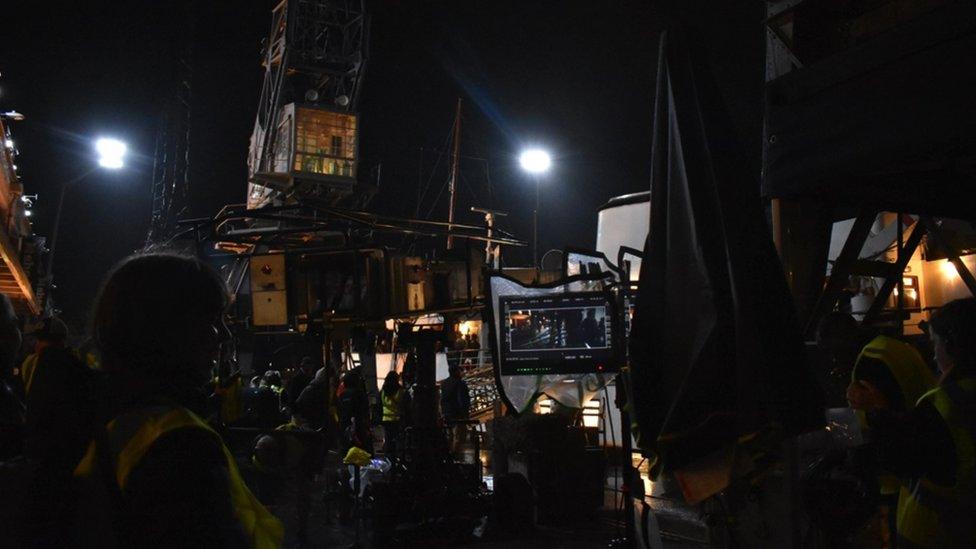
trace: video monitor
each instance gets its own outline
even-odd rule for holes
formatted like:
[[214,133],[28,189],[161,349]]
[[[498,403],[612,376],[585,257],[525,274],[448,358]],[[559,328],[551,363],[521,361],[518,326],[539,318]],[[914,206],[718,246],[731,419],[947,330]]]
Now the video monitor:
[[499,311],[501,316],[500,373],[504,375],[561,374],[577,374],[611,372],[619,369],[614,351],[614,324],[613,309],[605,292],[575,292],[528,296],[509,296],[499,298]]

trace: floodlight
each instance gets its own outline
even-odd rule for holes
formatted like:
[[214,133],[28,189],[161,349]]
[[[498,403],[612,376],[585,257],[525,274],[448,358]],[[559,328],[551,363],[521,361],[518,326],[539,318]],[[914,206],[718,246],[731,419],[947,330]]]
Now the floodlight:
[[124,166],[123,159],[127,150],[126,144],[118,140],[109,138],[101,138],[96,141],[95,149],[100,154],[98,163],[102,167],[112,169],[118,169]]
[[528,172],[538,174],[548,171],[551,165],[551,160],[550,156],[546,151],[539,149],[530,149],[525,151],[521,154],[519,159],[521,167]]

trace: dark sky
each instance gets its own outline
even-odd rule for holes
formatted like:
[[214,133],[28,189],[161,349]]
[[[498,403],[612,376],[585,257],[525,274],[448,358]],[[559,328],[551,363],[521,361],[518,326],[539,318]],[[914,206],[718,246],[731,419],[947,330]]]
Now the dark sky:
[[[595,244],[597,208],[612,196],[647,189],[657,20],[646,1],[601,2],[473,0],[433,2],[369,1],[372,22],[370,54],[360,106],[362,120],[361,153],[366,164],[383,162],[382,192],[370,208],[388,214],[414,214],[418,187],[429,177],[451,126],[456,97],[464,99],[462,154],[471,157],[462,164],[461,221],[478,222],[467,206],[489,203],[487,168],[491,184],[491,206],[511,212],[504,225],[525,240],[531,239],[532,183],[518,169],[516,155],[525,144],[541,144],[553,151],[555,168],[544,178],[540,249]],[[17,163],[28,193],[41,195],[36,206],[35,231],[48,235],[60,185],[91,171],[69,189],[55,266],[59,300],[68,319],[84,319],[100,279],[114,262],[141,247],[148,227],[153,140],[163,100],[173,94],[173,61],[178,37],[188,27],[177,2],[109,2],[93,0],[52,11],[43,3],[21,0],[8,9],[0,53],[0,108],[21,110],[29,119],[12,127],[21,153]],[[207,2],[196,2],[190,216],[213,215],[223,204],[243,202],[246,182],[245,159],[262,77],[259,43],[269,30],[271,1]],[[108,134],[127,140],[134,157],[121,172],[92,171],[91,138]],[[422,213],[427,213],[445,178],[435,173]],[[509,264],[528,262],[529,252],[509,252]],[[446,218],[445,196],[432,217]]]

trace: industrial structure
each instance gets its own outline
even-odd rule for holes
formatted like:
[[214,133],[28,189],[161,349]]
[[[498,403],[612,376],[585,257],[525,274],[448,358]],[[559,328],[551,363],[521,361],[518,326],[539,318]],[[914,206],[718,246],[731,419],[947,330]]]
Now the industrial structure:
[[[974,151],[968,93],[957,84],[962,73],[971,72],[971,64],[965,61],[973,50],[973,10],[969,3],[934,1],[872,2],[847,14],[803,2],[770,2],[767,24],[768,45],[763,194],[772,201],[773,232],[808,336],[821,316],[833,309],[852,276],[868,280],[877,290],[864,313],[864,323],[906,321],[904,275],[918,276],[918,268],[905,272],[913,258],[948,259],[969,291],[976,292],[976,282],[961,255],[971,249],[971,227],[956,223],[945,224],[941,218],[967,219],[971,214]],[[869,234],[880,232],[875,220],[892,228],[882,249],[898,245],[871,259],[861,253]],[[830,280],[824,287],[822,266],[832,247]],[[890,296],[895,296],[895,311],[884,312]],[[833,224],[844,219],[856,220],[842,227]],[[945,301],[934,300],[926,306],[936,307]],[[877,218],[883,212],[892,212],[887,218]]]
[[176,69],[173,79],[176,83],[174,92],[166,100],[159,119],[154,150],[151,190],[151,217],[146,241],[147,245],[164,242],[175,234],[177,220],[185,215],[190,184],[189,163],[190,150],[192,86],[192,39],[195,26],[191,2],[173,4],[186,11],[185,17],[187,24],[178,38]]
[[[413,497],[445,515],[473,499],[469,474],[448,464],[443,436],[434,428],[439,346],[476,330],[480,347],[469,355],[479,413],[577,410],[581,430],[592,399],[617,426],[603,431],[619,438],[622,452],[617,473],[623,484],[629,543],[653,544],[670,536],[706,544],[759,543],[800,546],[805,538],[833,539],[832,525],[808,510],[801,470],[826,451],[823,436],[823,400],[805,353],[820,319],[834,310],[850,312],[863,324],[912,337],[929,310],[976,289],[972,268],[973,111],[956,73],[971,73],[976,39],[976,11],[966,2],[911,0],[823,3],[794,0],[766,2],[763,44],[747,57],[766,78],[753,89],[730,89],[713,77],[694,18],[676,7],[662,34],[654,124],[651,192],[613,199],[600,212],[596,251],[566,249],[562,271],[497,270],[498,247],[525,244],[499,228],[455,224],[453,201],[447,222],[382,216],[365,210],[379,187],[378,172],[360,165],[357,105],[368,55],[368,19],[362,2],[284,0],[275,7],[263,57],[265,75],[248,157],[249,173],[245,203],[226,206],[214,218],[183,221],[176,226],[221,269],[236,298],[232,317],[239,337],[238,366],[245,372],[260,372],[272,362],[315,352],[336,368],[362,367],[371,392],[385,372],[399,367],[396,343],[409,347],[418,373],[418,429],[409,434],[401,475],[385,501],[403,509]],[[494,293],[491,281],[534,298],[561,287],[610,294],[600,316],[621,377],[604,375],[604,362],[585,372],[503,370],[504,322],[533,334],[532,345],[556,345],[569,339],[565,320],[522,311],[501,321],[496,309],[512,294]],[[449,242],[447,249],[422,258],[397,248],[388,236],[417,235]],[[564,496],[537,465],[505,458],[499,472],[515,462],[536,485]],[[727,117],[727,104],[759,107]],[[390,352],[377,353],[376,340],[393,337]],[[453,157],[458,157],[460,118],[455,118]],[[650,464],[638,473],[631,458],[639,453]],[[423,490],[422,478],[434,483],[444,499]],[[626,325],[626,337],[608,328],[617,321]]]
[[263,62],[265,73],[248,159],[250,180],[248,185],[247,204],[250,209],[271,205],[291,204],[302,198],[316,198],[331,206],[368,193],[368,186],[359,176],[358,142],[359,132],[357,110],[360,89],[368,55],[368,19],[363,1],[322,2],[311,0],[292,0],[279,3],[273,10],[271,29],[265,47]]
[[35,289],[41,273],[40,255],[44,248],[44,240],[33,234],[30,220],[32,197],[26,194],[16,166],[17,149],[13,134],[8,126],[9,122],[24,118],[18,112],[0,113],[0,137],[3,141],[0,150],[0,219],[3,223],[0,227],[0,291],[9,297],[20,314],[39,315],[44,301],[43,296],[38,296]]

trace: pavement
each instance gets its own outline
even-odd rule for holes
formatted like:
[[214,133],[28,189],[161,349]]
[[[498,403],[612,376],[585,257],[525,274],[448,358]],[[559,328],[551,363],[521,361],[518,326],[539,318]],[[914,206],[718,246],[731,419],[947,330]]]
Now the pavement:
[[[558,525],[539,525],[531,532],[505,536],[489,531],[486,537],[495,539],[471,540],[465,543],[441,543],[426,541],[422,544],[387,544],[383,547],[451,547],[468,546],[481,549],[534,549],[538,548],[569,549],[601,549],[611,547],[612,540],[621,538],[623,533],[622,515],[614,507],[620,505],[611,476],[608,480],[605,493],[605,505],[594,513],[592,517]],[[382,549],[374,539],[372,518],[365,516],[359,521],[351,520],[340,523],[338,508],[332,499],[324,496],[326,484],[322,477],[316,480],[311,504],[307,543],[302,544],[297,540],[298,523],[296,509],[286,496],[284,504],[269,507],[284,522],[286,533],[285,548],[318,548],[357,547],[365,549]],[[663,547],[683,549],[702,547],[702,545],[668,541]]]

